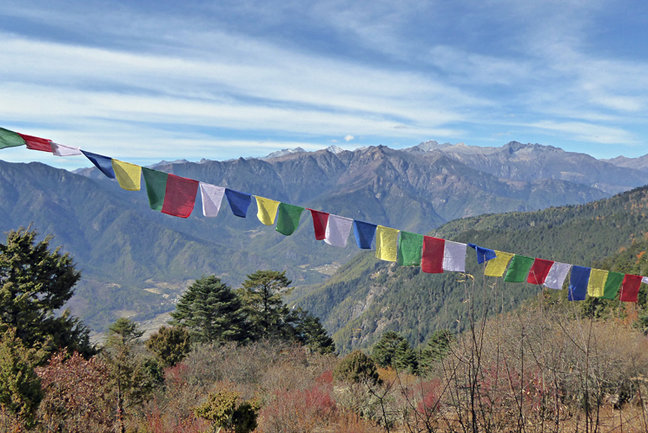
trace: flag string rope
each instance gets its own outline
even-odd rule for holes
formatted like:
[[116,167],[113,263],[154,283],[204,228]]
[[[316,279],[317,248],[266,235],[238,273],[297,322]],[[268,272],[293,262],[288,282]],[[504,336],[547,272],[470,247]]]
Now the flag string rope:
[[308,210],[311,214],[315,238],[335,247],[345,247],[352,229],[358,249],[371,249],[375,239],[375,254],[378,259],[397,263],[403,266],[419,266],[424,273],[465,272],[467,248],[474,248],[478,264],[485,263],[484,276],[503,277],[505,282],[525,282],[557,290],[562,289],[569,273],[568,301],[582,301],[587,296],[629,302],[636,302],[641,283],[648,284],[648,277],[581,266],[490,249],[471,243],[467,244],[405,231],[299,206],[163,172],[58,143],[51,140],[0,128],[0,149],[25,145],[28,149],[47,152],[60,156],[83,155],[106,176],[117,181],[122,189],[133,191],[140,190],[143,177],[151,209],[185,219],[193,212],[198,191],[201,195],[203,216],[211,217],[218,215],[224,197],[235,217],[246,218],[253,196],[257,206],[257,217],[263,225],[274,225],[277,232],[289,236],[297,230],[303,211]]

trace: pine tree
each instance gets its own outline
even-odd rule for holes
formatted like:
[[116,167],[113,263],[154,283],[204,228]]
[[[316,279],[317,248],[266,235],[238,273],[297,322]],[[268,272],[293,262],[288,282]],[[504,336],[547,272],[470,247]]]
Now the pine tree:
[[126,410],[140,405],[148,399],[156,384],[156,380],[151,373],[150,364],[136,354],[136,347],[143,332],[139,330],[136,323],[126,318],[120,318],[110,326],[107,340],[102,354],[109,368],[109,375],[117,397],[117,414],[121,432],[125,433],[125,422]]
[[60,315],[56,314],[73,295],[73,287],[81,277],[69,255],[60,253],[58,248],[53,251],[49,249],[49,237],[36,243],[37,232],[30,230],[21,229],[8,233],[6,244],[0,244],[0,332],[14,327],[17,337],[21,339],[24,345],[31,348],[44,347],[51,352],[64,348],[87,355],[95,352],[89,341],[89,330],[76,318],[71,317],[67,310]]
[[292,313],[295,317],[293,322],[297,340],[306,347],[322,354],[333,353],[335,350],[335,345],[333,340],[328,334],[321,324],[320,319],[305,311],[299,309]]
[[290,324],[289,310],[282,300],[282,295],[290,291],[289,287],[292,282],[285,276],[285,271],[281,272],[266,270],[261,270],[247,276],[239,292],[246,313],[246,317],[251,327],[255,338],[291,338],[294,333],[294,329]]
[[171,324],[184,327],[188,329],[193,340],[198,342],[241,341],[247,340],[249,336],[246,330],[241,302],[235,293],[225,284],[215,276],[208,276],[197,280],[186,290],[176,305],[176,311],[171,313],[172,319]]
[[386,331],[372,349],[372,357],[380,367],[391,367],[399,369],[405,369],[415,373],[418,369],[418,365],[415,353],[411,348],[407,340],[393,331]]
[[149,350],[154,353],[160,364],[164,367],[173,366],[180,362],[187,354],[191,350],[190,339],[190,335],[187,329],[183,327],[169,327],[163,326],[146,341],[146,345]]

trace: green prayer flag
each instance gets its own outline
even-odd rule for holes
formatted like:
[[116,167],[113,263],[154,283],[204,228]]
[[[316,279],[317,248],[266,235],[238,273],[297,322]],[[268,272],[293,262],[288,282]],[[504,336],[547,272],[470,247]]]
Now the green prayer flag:
[[423,235],[404,231],[401,231],[400,240],[398,247],[398,254],[397,259],[399,265],[406,266],[419,266],[421,263],[423,244]]
[[161,211],[163,207],[164,199],[166,191],[166,186],[168,177],[167,173],[143,167],[142,166],[142,171],[146,186],[147,195],[149,200],[150,208],[154,210]]
[[535,260],[535,258],[519,255],[514,255],[510,263],[504,279],[504,281],[509,282],[525,282],[527,279],[530,270]]
[[299,224],[300,218],[304,208],[297,206],[284,203],[280,203],[277,212],[277,217],[275,230],[278,232],[287,236],[292,234],[297,228]]
[[26,144],[23,138],[18,134],[12,131],[0,127],[0,149],[11,147],[21,146]]
[[604,299],[616,299],[618,293],[624,278],[624,274],[616,272],[609,272],[604,288],[604,293],[602,297]]

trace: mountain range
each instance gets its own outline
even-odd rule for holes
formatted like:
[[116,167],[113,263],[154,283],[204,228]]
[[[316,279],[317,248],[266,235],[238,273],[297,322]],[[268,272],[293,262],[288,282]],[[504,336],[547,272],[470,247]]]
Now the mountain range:
[[[199,198],[192,216],[185,220],[149,210],[145,191],[127,192],[92,167],[72,173],[36,163],[14,164],[0,161],[1,229],[5,230],[30,225],[43,234],[54,234],[53,244],[72,254],[84,276],[71,305],[72,310],[98,331],[123,314],[142,320],[172,309],[174,300],[193,278],[214,273],[234,287],[249,273],[259,269],[285,270],[296,286],[305,287],[324,283],[332,273],[359,253],[351,241],[346,249],[333,248],[313,239],[310,217],[304,216],[297,232],[287,238],[256,221],[254,204],[245,219],[233,217],[225,202],[217,218],[203,218]],[[351,151],[334,148],[312,152],[297,150],[259,159],[189,162],[185,161],[161,162],[153,167],[159,170],[270,198],[404,230],[426,233],[458,218],[510,211],[529,211],[554,206],[591,202],[648,182],[648,172],[640,159],[599,160],[584,154],[566,152],[555,147],[513,142],[496,149],[426,142],[401,151],[379,145]]]

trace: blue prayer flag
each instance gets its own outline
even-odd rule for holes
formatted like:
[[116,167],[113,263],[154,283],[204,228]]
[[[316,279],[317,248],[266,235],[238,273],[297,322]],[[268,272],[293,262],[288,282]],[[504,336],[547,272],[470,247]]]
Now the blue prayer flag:
[[234,215],[243,218],[245,218],[249,206],[251,202],[251,195],[226,188],[225,193],[226,196],[231,209]]
[[591,267],[573,266],[571,270],[570,281],[568,292],[568,301],[578,301],[585,300],[587,291],[587,288],[591,271]]
[[475,249],[477,257],[477,264],[481,264],[489,260],[496,258],[496,254],[494,250],[482,247],[472,243],[469,243],[468,246]]
[[356,220],[354,220],[353,224],[353,228],[356,241],[358,247],[362,249],[371,249],[371,245],[375,235],[377,226],[376,224],[368,223]]
[[81,150],[84,155],[103,173],[108,177],[114,179],[115,175],[112,165],[112,158],[101,155],[87,151]]

